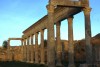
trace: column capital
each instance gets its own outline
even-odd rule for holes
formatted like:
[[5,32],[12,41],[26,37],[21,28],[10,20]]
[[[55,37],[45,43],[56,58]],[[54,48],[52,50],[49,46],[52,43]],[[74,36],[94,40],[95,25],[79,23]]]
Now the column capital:
[[54,10],[55,6],[53,5],[47,5],[46,7],[48,11],[49,12],[54,13]]
[[73,19],[75,17],[72,16],[70,16],[66,19]]
[[43,32],[44,30],[45,29],[41,29],[40,32]]
[[61,21],[60,21],[56,23],[56,25],[57,27],[61,25]]
[[72,16],[71,16],[67,18],[68,22],[68,23],[72,23],[74,17]]
[[33,34],[29,36],[31,37],[31,38],[35,35]]
[[85,14],[89,14],[90,13],[92,8],[88,7],[84,7],[86,8],[83,8],[83,10]]
[[23,41],[26,41],[26,38],[24,38]]
[[39,34],[39,32],[37,32],[33,35],[35,35]]

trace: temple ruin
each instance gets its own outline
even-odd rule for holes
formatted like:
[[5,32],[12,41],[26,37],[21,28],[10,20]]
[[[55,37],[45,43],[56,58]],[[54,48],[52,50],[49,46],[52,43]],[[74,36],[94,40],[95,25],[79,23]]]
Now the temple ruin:
[[[23,32],[22,38],[18,38],[21,40],[22,44],[22,57],[23,55],[22,61],[24,62],[40,64],[47,64],[48,66],[49,67],[57,67],[55,66],[63,67],[62,60],[63,47],[61,43],[60,32],[60,26],[62,21],[66,19],[67,21],[68,19],[68,67],[75,67],[74,58],[74,47],[73,42],[74,44],[73,36],[74,38],[73,33],[73,23],[74,15],[78,14],[78,13],[82,12],[84,13],[84,17],[83,17],[85,21],[85,46],[86,50],[85,48],[86,54],[86,62],[85,64],[81,64],[80,67],[86,66],[88,67],[88,66],[93,64],[92,48],[91,41],[91,26],[90,17],[91,7],[89,5],[89,0],[49,0],[49,4],[45,7],[47,7],[47,10],[48,14],[43,17],[34,24],[25,30]],[[45,50],[44,43],[44,30],[47,29],[47,47]],[[40,46],[38,44],[38,33],[41,33],[41,39],[40,37],[41,41]],[[55,43],[54,30],[54,25],[56,25],[56,41]],[[12,60],[13,59],[9,58],[10,52],[8,47],[8,60]],[[8,40],[9,45],[10,48],[10,44],[9,40],[13,40],[12,39],[16,40],[16,38],[12,38]],[[35,44],[33,44],[33,40],[35,40]],[[44,61],[47,60],[46,62]],[[56,63],[55,61],[56,59]]]

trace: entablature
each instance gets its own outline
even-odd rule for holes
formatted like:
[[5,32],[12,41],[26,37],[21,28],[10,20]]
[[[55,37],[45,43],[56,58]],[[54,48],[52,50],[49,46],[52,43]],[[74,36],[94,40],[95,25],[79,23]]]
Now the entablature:
[[88,2],[85,1],[87,0],[49,0],[49,5],[57,6],[61,6],[72,7],[83,7],[88,6]]

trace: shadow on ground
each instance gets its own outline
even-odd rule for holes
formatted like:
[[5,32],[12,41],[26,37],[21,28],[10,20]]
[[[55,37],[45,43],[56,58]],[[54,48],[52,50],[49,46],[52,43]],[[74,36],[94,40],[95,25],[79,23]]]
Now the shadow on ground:
[[13,61],[6,61],[4,62],[0,62],[0,67],[48,67],[46,65],[38,64],[27,63],[23,62]]

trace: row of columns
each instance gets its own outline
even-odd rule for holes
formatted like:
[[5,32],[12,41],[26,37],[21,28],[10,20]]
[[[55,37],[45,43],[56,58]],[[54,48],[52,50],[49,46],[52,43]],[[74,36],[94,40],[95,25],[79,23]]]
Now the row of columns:
[[[57,32],[56,33],[57,37],[56,41],[58,42],[55,44],[54,29],[54,11],[55,7],[53,5],[49,5],[47,6],[48,14],[48,21],[47,25],[48,23],[47,31],[48,29],[47,34],[48,34],[47,47],[47,61],[48,67],[55,67],[55,58],[56,56],[57,54],[57,61],[56,66],[62,66],[61,62],[61,58],[62,54],[61,56],[62,50],[60,35],[60,23],[62,22],[57,22],[56,25]],[[86,61],[88,64],[92,63],[92,46],[90,41],[91,39],[91,29],[90,18],[90,14],[91,8],[87,7],[86,6],[83,10],[85,19],[85,35],[86,47],[85,52],[86,50]],[[69,48],[68,53],[68,57],[69,63],[68,67],[75,67],[74,62],[74,52],[73,37],[73,16],[71,16],[67,18],[68,22],[68,43],[69,47],[67,48]],[[39,53],[38,38],[38,33],[39,32],[35,33],[35,47],[33,46],[31,48],[31,62],[38,63],[39,63],[39,59],[38,55],[39,57]],[[29,38],[31,37],[31,45],[33,45],[33,36],[32,34],[30,37],[27,38],[27,48],[26,45],[26,39],[24,39],[24,47],[25,45],[24,50],[25,48],[24,53],[24,57],[28,58],[26,59],[29,63],[30,60],[29,57],[30,59],[29,51],[30,47],[29,49]],[[44,30],[39,31],[41,32],[41,55],[40,53],[41,59],[40,57],[41,61],[40,63],[42,64],[46,63],[45,62],[44,63],[45,59],[44,44]],[[56,46],[57,44],[57,48]],[[55,56],[55,52],[56,54]],[[35,62],[34,60],[35,58]]]
[[[47,45],[48,43],[47,48],[47,63],[49,67],[55,67],[55,52],[57,55],[56,54],[57,58],[57,61],[56,66],[62,66],[61,61],[61,56],[62,58],[61,52],[62,54],[62,48],[60,36],[60,23],[62,22],[57,22],[56,25],[56,32],[57,30],[56,34],[57,36],[56,41],[57,41],[55,46],[54,28],[54,17],[53,19],[54,15],[53,17],[54,13],[54,9],[55,7],[51,5],[49,5],[48,7],[47,5],[48,13],[48,29],[47,27],[48,32],[47,30],[48,36],[48,40]],[[85,49],[87,57],[86,58],[87,63],[92,63],[92,47],[90,43],[91,33],[90,18],[90,10],[92,9],[88,8],[84,8],[83,12],[84,10],[85,22],[85,35],[86,45],[86,49]],[[69,47],[68,56],[69,63],[68,67],[74,67],[74,52],[73,37],[73,16],[69,16],[71,17],[68,17],[68,43]],[[39,56],[38,58],[39,53],[38,50],[39,52],[38,47],[39,47],[38,44],[38,33],[35,33],[35,49],[34,46],[31,47],[31,62],[35,63],[39,63]],[[41,32],[41,55],[40,53],[41,59],[40,57],[41,61],[40,63],[42,64],[46,63],[45,62],[44,63],[45,59],[44,44],[44,30],[39,31]],[[24,41],[24,47],[25,45],[24,50],[24,57],[28,58],[26,59],[29,63],[30,60],[29,57],[30,59],[29,52],[29,48],[30,50],[29,46],[29,36],[27,39],[27,48],[26,45],[26,38]],[[33,45],[33,36],[34,35],[30,36],[31,38],[31,45]],[[57,44],[57,48],[56,46]],[[35,62],[34,60],[35,58]]]
[[[55,67],[55,52],[54,54],[55,50],[55,44],[54,40],[55,42],[54,37],[54,12],[55,6],[51,5],[49,5],[47,6],[48,14],[48,26],[49,24],[48,29],[48,66],[51,67]],[[91,42],[91,29],[90,18],[90,14],[91,8],[90,7],[87,7],[83,8],[83,9],[85,20],[85,37],[86,45],[85,49],[86,53],[86,60],[87,64],[92,64],[93,60],[91,59],[93,58],[92,55],[92,46],[90,40]],[[73,37],[73,16],[69,16],[71,17],[68,17],[68,46],[69,44],[68,57],[69,63],[68,67],[75,67],[74,62],[74,52]],[[58,65],[61,65],[60,53],[61,49],[60,43],[60,39],[59,35],[60,37],[59,30],[56,31],[58,31],[57,34],[58,38],[57,36],[58,43],[57,41],[57,59]],[[57,28],[59,29],[58,25]]]
[[[57,22],[56,25],[56,36],[57,34],[56,41],[56,45],[55,42],[54,37],[55,39],[54,34],[54,24],[48,25],[50,26],[50,30],[48,27],[48,38],[47,53],[47,61],[48,67],[49,65],[53,66],[54,65],[55,67],[55,54],[56,52],[57,60],[56,66],[62,66],[62,62],[61,64],[62,58],[62,54],[61,56],[62,52],[62,47],[60,35],[60,28],[61,22]],[[73,60],[74,62],[74,56],[73,58],[74,54],[73,56],[74,52],[73,37],[73,17],[74,16],[68,18],[68,30],[69,34],[68,32],[69,47],[69,61],[70,65],[74,64]],[[31,52],[32,50],[31,55],[31,62],[35,63],[39,63],[39,59],[38,54],[39,56],[38,47],[38,33],[36,33],[35,36],[35,48],[33,47],[31,47]],[[41,59],[40,57],[41,61],[40,63],[43,64],[45,64],[44,60],[45,60],[44,44],[44,30],[39,31],[41,32],[41,55],[40,53]],[[27,39],[27,48],[23,48],[25,49],[24,52],[24,54],[26,54],[27,57],[26,56],[27,60],[25,60],[29,62],[29,57],[30,59],[29,54],[29,48],[30,50],[29,46],[29,36]],[[30,36],[31,38],[31,45],[33,45],[33,36],[34,35]],[[24,44],[26,44],[26,38],[24,41]],[[34,58],[35,60],[36,61],[33,60]],[[27,53],[26,53],[25,52],[27,51]]]
[[[47,45],[48,43],[47,48],[47,63],[49,67],[55,67],[55,58],[57,55],[57,61],[56,66],[62,66],[61,62],[62,58],[61,60],[62,54],[61,56],[62,50],[62,48],[60,36],[60,26],[61,22],[57,22],[56,25],[56,32],[57,30],[56,35],[57,35],[56,40],[57,41],[55,45],[54,29],[54,11],[55,7],[53,5],[49,5],[48,7],[47,5],[48,15],[48,26],[47,30],[48,36]],[[35,34],[28,37],[25,39],[20,40],[22,41],[23,50],[22,55],[23,53],[23,60],[28,61],[26,62],[39,63],[39,52],[38,39],[38,32],[36,33]],[[84,11],[85,21],[85,33],[86,47],[85,52],[86,50],[86,62],[88,63],[92,63],[92,46],[90,42],[91,36],[91,31],[90,18],[90,14],[91,8],[87,7],[82,11]],[[68,41],[69,49],[68,53],[69,67],[74,67],[74,52],[73,37],[73,16],[69,16],[71,17],[68,17]],[[40,58],[41,62],[40,62],[41,64],[45,64],[44,60],[45,62],[45,60],[44,39],[44,30],[39,31],[41,32],[41,44],[40,48],[41,46],[40,51],[41,49],[40,54]],[[33,45],[33,36],[35,35],[35,45]],[[32,45],[30,48],[30,37],[31,39],[31,45]],[[10,49],[8,46],[8,51],[11,51],[10,50]],[[10,42],[8,39],[8,44],[10,44]],[[8,59],[9,57],[9,56],[8,54]],[[9,52],[7,53],[10,54]],[[57,44],[57,48],[56,46]],[[31,56],[30,54],[31,52]],[[56,52],[56,56],[55,54]]]
[[[45,54],[44,49],[44,30],[39,31],[41,32],[41,39],[40,52],[40,57],[41,57],[39,60],[39,49],[38,40],[38,32],[33,35],[30,36],[24,39],[23,40],[24,44],[23,45],[23,60],[28,62],[35,63],[39,63],[39,61],[40,60],[41,60],[40,63],[43,64],[45,63],[45,56],[44,52]],[[35,34],[35,45],[33,44],[33,40]],[[29,43],[30,42],[32,43]],[[27,43],[27,44],[26,45],[26,43]]]

